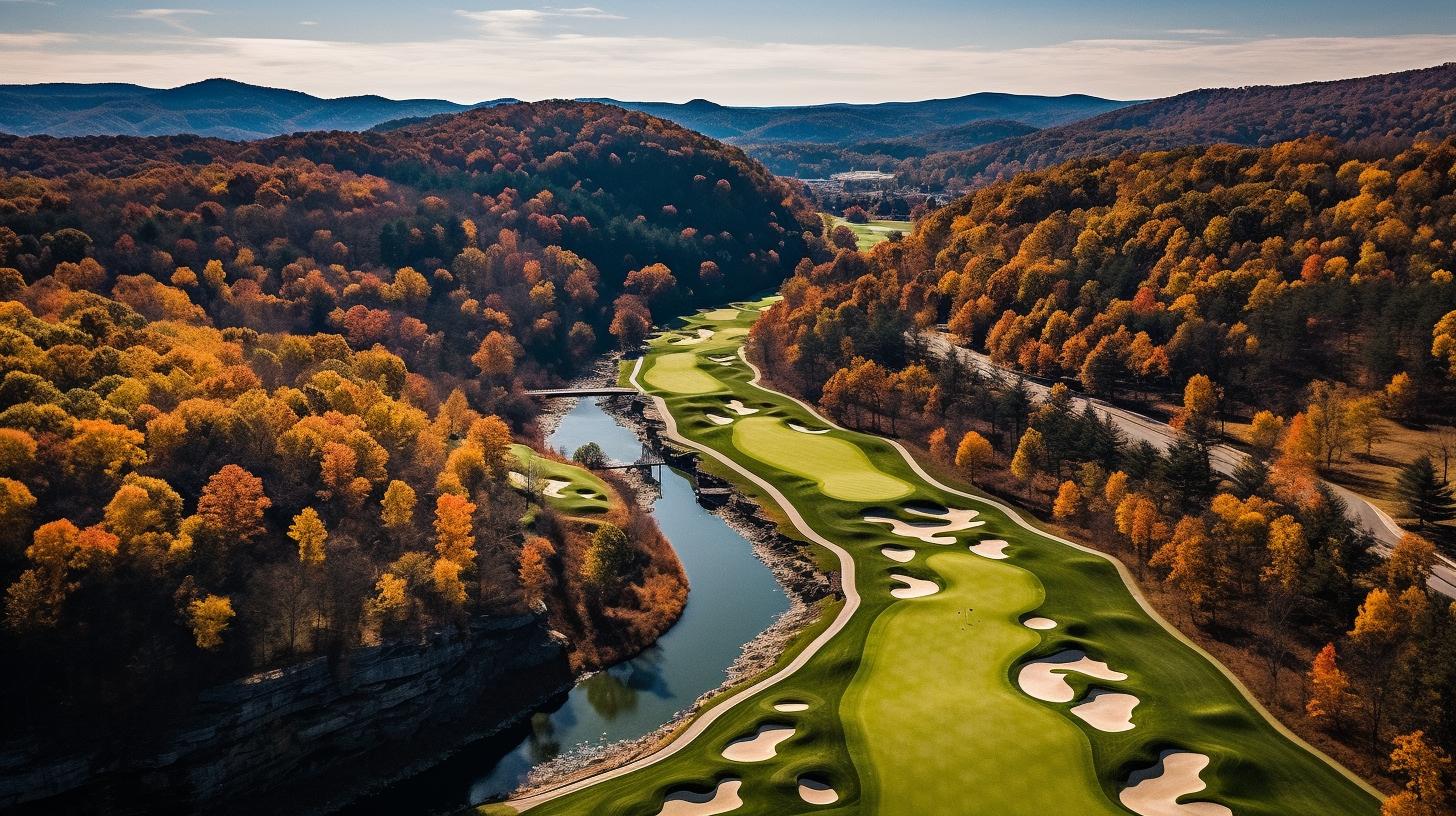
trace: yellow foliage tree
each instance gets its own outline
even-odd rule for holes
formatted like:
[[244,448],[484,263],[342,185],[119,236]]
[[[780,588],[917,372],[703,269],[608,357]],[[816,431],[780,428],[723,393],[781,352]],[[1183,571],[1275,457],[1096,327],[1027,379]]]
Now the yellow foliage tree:
[[396,533],[406,530],[412,524],[417,500],[417,494],[411,486],[401,480],[390,480],[381,501],[381,521],[387,528]]
[[437,498],[433,525],[436,535],[436,552],[442,558],[448,559],[462,566],[473,562],[477,554],[474,546],[473,517],[477,508],[474,503],[454,494],[444,494]]
[[1077,519],[1084,511],[1084,499],[1080,487],[1072,480],[1062,482],[1053,505],[1053,516],[1059,520]]
[[1040,470],[1045,459],[1045,447],[1042,434],[1034,428],[1028,428],[1023,435],[1014,454],[1010,464],[1010,470],[1014,476],[1025,481],[1031,480]]
[[187,608],[189,622],[193,632],[196,644],[200,649],[213,650],[221,645],[223,632],[229,627],[235,615],[230,598],[225,596],[208,595],[203,598],[192,601]]
[[968,431],[962,438],[957,447],[955,458],[956,466],[965,472],[968,480],[974,482],[976,474],[990,461],[994,454],[991,443],[976,431]]
[[289,537],[297,543],[300,563],[312,566],[322,564],[326,558],[325,544],[327,539],[327,530],[316,510],[311,507],[307,507],[295,516],[288,532]]

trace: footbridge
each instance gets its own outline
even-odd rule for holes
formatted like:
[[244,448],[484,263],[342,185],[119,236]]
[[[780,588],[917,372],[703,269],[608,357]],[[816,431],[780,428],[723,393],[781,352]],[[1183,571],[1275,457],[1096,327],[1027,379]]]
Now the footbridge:
[[555,398],[590,397],[601,396],[626,396],[635,395],[639,393],[636,389],[621,387],[583,387],[579,388],[555,388],[528,390],[524,392],[527,396],[546,399]]

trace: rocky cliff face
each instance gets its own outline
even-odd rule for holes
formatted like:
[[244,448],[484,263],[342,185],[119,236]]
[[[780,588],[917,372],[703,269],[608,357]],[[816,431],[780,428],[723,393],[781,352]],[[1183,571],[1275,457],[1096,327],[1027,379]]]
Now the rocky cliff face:
[[110,754],[39,755],[34,747],[16,743],[0,746],[0,809],[28,803],[48,811],[82,813],[237,811],[287,800],[290,811],[338,802],[340,794],[403,772],[413,764],[505,725],[537,703],[569,686],[572,680],[561,641],[534,615],[478,621],[467,635],[438,636],[425,643],[393,643],[353,650],[334,662],[321,658],[209,689],[181,721],[164,735]]

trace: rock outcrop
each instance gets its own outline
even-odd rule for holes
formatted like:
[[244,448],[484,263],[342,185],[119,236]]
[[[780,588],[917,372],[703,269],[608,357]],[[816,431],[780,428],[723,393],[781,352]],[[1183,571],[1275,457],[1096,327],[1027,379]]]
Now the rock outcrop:
[[561,640],[535,615],[478,620],[467,634],[437,635],[423,642],[393,643],[355,649],[332,661],[323,657],[208,689],[174,726],[122,749],[49,755],[28,740],[0,746],[0,810],[26,802],[71,813],[235,811],[288,798],[291,811],[301,804],[316,808],[338,801],[340,793],[403,773],[422,756],[435,756],[506,725],[542,701],[570,686],[572,679]]

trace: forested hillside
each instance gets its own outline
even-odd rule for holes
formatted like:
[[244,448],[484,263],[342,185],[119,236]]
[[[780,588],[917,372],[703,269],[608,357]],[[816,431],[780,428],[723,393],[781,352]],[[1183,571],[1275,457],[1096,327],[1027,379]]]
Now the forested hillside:
[[[1406,774],[1408,752],[1435,757],[1456,747],[1455,632],[1445,598],[1427,592],[1426,581],[1456,510],[1440,453],[1408,464],[1400,476],[1412,530],[1376,559],[1369,534],[1347,519],[1345,502],[1319,478],[1342,461],[1368,453],[1394,420],[1410,427],[1450,419],[1456,363],[1456,139],[1421,143],[1386,155],[1312,136],[1266,148],[1215,146],[1070,162],[993,184],[923,217],[911,235],[819,264],[803,261],[777,305],[753,328],[753,352],[767,369],[844,423],[905,437],[941,466],[1041,511],[1079,537],[1120,554],[1165,606],[1305,734],[1368,773]],[[1175,441],[1167,450],[1138,439],[1073,396],[1077,387],[1102,398],[1174,402]],[[931,353],[916,334],[943,322],[951,337],[1007,367],[1055,384],[1040,401],[1017,378],[993,376],[957,354]],[[1392,813],[1441,813],[1451,780],[1443,776],[1392,799]],[[1249,418],[1239,455],[1219,472],[1213,457],[1229,417]]]
[[1405,144],[1416,138],[1439,138],[1456,133],[1456,62],[1432,68],[1330,82],[1199,90],[1147,102],[966,151],[940,154],[901,167],[908,177],[934,184],[956,186],[1009,177],[1017,172],[1047,167],[1070,159],[1225,142],[1259,147],[1312,134],[1368,142],[1379,151],[1387,144]]
[[[1326,139],[1311,138],[1262,149],[1219,146],[1068,163],[985,188],[932,213],[903,241],[882,247],[868,261],[841,260],[838,279],[796,278],[787,291],[792,302],[809,304],[804,325],[793,325],[798,367],[809,382],[819,382],[882,335],[895,346],[899,328],[949,321],[951,331],[986,349],[992,358],[1038,376],[1080,378],[1095,393],[1130,387],[1177,389],[1193,374],[1210,374],[1235,398],[1278,410],[1291,406],[1308,382],[1322,377],[1374,388],[1405,372],[1426,395],[1438,395],[1447,381],[1446,361],[1431,356],[1433,328],[1456,304],[1451,268],[1456,206],[1456,141],[1423,144],[1382,159]],[[842,319],[827,319],[818,312],[826,302]],[[892,328],[867,331],[880,319]],[[875,277],[893,286],[866,286]]]
[[632,345],[649,329],[650,311],[724,300],[774,284],[819,240],[817,221],[786,188],[742,153],[653,117],[602,105],[546,103],[484,110],[387,134],[306,134],[246,144],[199,138],[0,139],[0,324],[4,361],[0,390],[0,582],[7,586],[0,643],[15,662],[5,677],[5,720],[15,728],[70,715],[108,723],[164,698],[179,711],[197,685],[355,645],[465,625],[472,616],[546,605],[584,666],[647,644],[682,609],[682,571],[649,520],[621,501],[589,524],[561,515],[510,481],[512,436],[527,430],[535,407],[519,393],[522,382],[557,381],[615,338]]

